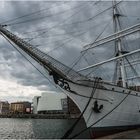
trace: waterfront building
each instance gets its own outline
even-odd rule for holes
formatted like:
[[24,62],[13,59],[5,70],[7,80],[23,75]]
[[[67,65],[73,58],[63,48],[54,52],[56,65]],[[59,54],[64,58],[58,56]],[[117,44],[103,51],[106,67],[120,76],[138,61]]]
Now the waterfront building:
[[40,98],[42,97],[40,96],[34,96],[33,100],[32,101],[32,112],[33,114],[37,114],[37,110],[39,99]]
[[24,102],[14,102],[10,104],[10,112],[16,114],[16,113],[19,114],[17,113],[24,114],[31,113],[31,103],[26,101]]
[[[62,100],[64,103],[64,99],[65,101],[67,97],[66,95],[61,93],[45,92],[44,94],[43,92],[40,98],[38,98],[38,103],[36,104],[37,103],[32,103],[36,105],[37,105],[37,113],[41,114],[52,113],[62,113],[66,111],[66,105],[63,103],[62,105]],[[34,99],[32,100],[36,102]],[[34,106],[33,108],[35,108]],[[62,106],[63,105],[65,106]]]
[[62,109],[64,113],[68,113],[68,104],[67,100],[68,102],[67,98],[65,98],[61,99],[61,101]]
[[68,97],[64,94],[60,93],[56,93],[46,92],[44,94],[43,92],[41,96],[35,96],[33,99],[33,113],[36,114],[45,114],[50,113],[48,114],[53,113],[63,113],[74,114],[79,115],[80,113],[80,111],[76,104]]
[[68,97],[67,98],[68,106],[68,110],[69,114],[74,114],[79,115],[80,114],[80,110],[79,109],[72,99]]
[[8,101],[0,101],[0,114],[5,114],[9,113],[9,105]]

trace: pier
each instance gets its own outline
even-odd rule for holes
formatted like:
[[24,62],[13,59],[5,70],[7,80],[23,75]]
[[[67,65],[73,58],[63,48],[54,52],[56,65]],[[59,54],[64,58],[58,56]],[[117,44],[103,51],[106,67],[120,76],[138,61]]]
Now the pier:
[[139,139],[140,137],[140,128],[132,130],[116,133],[117,134],[115,134],[103,137],[100,137],[100,139]]
[[1,113],[0,118],[25,118],[40,119],[75,119],[79,117],[79,115],[77,114],[2,114]]

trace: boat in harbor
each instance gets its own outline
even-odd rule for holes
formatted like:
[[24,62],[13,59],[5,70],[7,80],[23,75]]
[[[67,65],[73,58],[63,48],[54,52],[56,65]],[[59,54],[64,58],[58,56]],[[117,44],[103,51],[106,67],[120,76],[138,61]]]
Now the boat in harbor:
[[[113,27],[114,31],[110,34],[106,36],[102,37],[102,34],[105,30],[105,28],[100,32],[94,41],[84,46],[80,56],[78,60],[70,67],[64,64],[50,55],[42,51],[27,41],[17,36],[7,29],[6,25],[0,24],[0,34],[13,46],[20,52],[24,52],[25,53],[37,62],[46,70],[48,74],[53,80],[54,84],[72,99],[79,108],[87,126],[90,130],[91,137],[95,138],[101,136],[120,131],[133,128],[140,127],[140,88],[139,84],[140,76],[139,71],[140,65],[139,58],[140,54],[139,37],[140,27],[140,23],[133,24],[125,28],[121,26],[120,18],[124,16],[120,11],[119,7],[124,1],[118,1],[112,0],[112,6],[100,12],[103,13],[108,9],[112,10]],[[93,52],[93,58],[88,65],[77,69],[75,67],[81,58],[83,58],[88,52]],[[68,133],[63,138],[71,138]],[[111,78],[106,78],[108,72]],[[98,62],[92,61],[97,59],[98,57]],[[90,64],[91,61],[95,63]],[[131,44],[129,46],[127,42]]]

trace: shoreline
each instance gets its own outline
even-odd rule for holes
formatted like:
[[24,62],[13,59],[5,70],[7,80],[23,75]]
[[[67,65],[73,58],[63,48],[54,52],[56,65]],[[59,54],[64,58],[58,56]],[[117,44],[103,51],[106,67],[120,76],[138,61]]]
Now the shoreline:
[[1,113],[0,118],[28,118],[31,119],[29,118],[36,119],[75,119],[79,117],[79,115],[75,114],[2,114]]

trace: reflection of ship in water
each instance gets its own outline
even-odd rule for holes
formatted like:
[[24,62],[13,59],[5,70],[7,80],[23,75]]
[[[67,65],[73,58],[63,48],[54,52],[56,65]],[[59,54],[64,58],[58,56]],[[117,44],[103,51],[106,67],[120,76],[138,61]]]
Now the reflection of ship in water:
[[[33,137],[29,137],[27,138],[40,139],[58,139],[62,137],[66,131],[67,130],[68,130],[70,126],[72,126],[73,123],[74,125],[75,119],[68,119],[70,120],[64,119],[30,119],[28,125],[30,122],[31,130],[30,129],[28,133],[30,132],[30,133],[32,132]],[[86,128],[86,126],[84,120],[85,119],[81,119],[79,123],[76,127],[74,132],[72,133],[75,134],[82,128]],[[90,138],[89,136],[89,132],[87,131],[86,133],[85,131],[82,135],[78,136],[78,138],[83,139]]]
[[[138,23],[126,27],[121,25],[120,18],[124,16],[119,12],[121,11],[119,6],[123,3],[122,1],[118,2],[114,0],[112,5],[110,9],[113,11],[113,21],[114,33],[105,37],[100,37],[104,31],[104,29],[97,37],[94,42],[84,46],[84,50],[82,50],[80,58],[84,57],[87,52],[94,50],[95,53],[93,57],[95,59],[99,58],[99,60],[95,63],[76,70],[74,68],[78,61],[71,68],[67,66],[45,53],[34,47],[34,46],[8,31],[2,24],[0,27],[0,31],[3,37],[4,37],[9,41],[17,45],[16,47],[19,51],[23,51],[35,60],[48,71],[50,76],[54,78],[54,83],[76,103],[82,113],[80,117],[83,115],[87,128],[90,128],[91,132],[95,138],[98,134],[102,135],[135,127],[138,127],[140,124],[140,94],[138,85],[139,83],[139,51],[140,53],[139,45],[137,45],[139,38],[137,37],[137,33],[140,29],[140,24]],[[62,138],[66,138],[71,134],[72,129],[66,133],[66,135]],[[105,78],[108,72],[111,78]],[[106,11],[102,11],[103,14]]]

